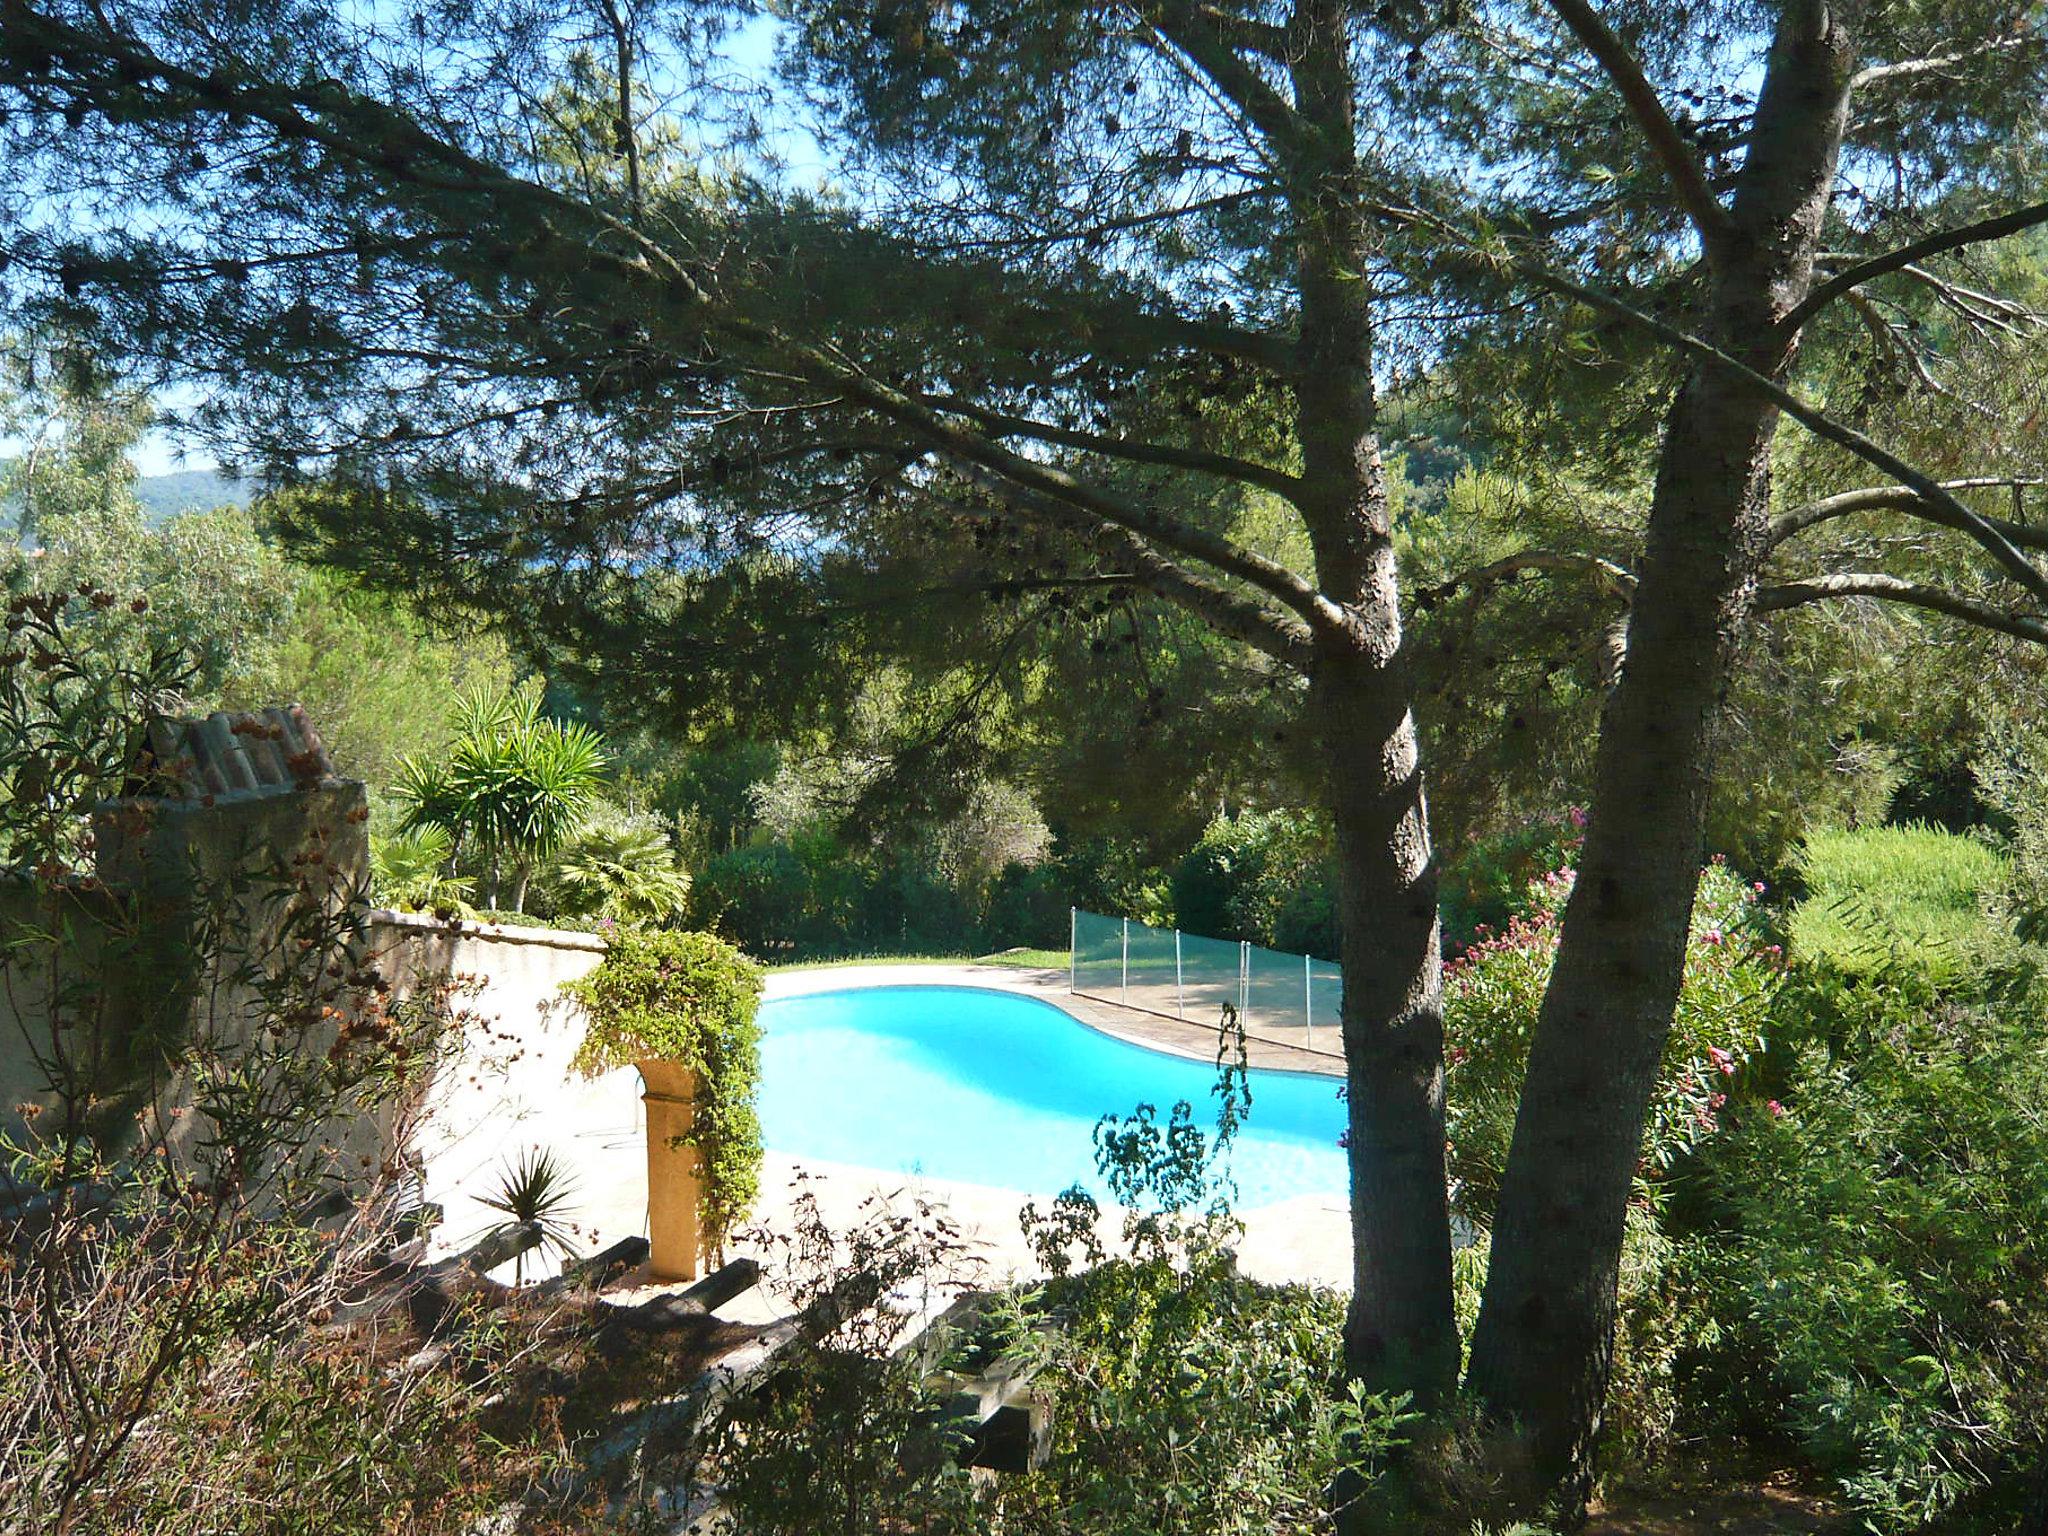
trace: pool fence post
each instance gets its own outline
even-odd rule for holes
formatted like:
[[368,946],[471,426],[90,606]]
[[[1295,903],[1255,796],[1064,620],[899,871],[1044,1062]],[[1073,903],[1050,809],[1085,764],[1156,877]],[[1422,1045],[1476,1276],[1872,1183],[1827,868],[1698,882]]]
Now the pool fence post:
[[1070,982],[1069,987],[1070,995],[1077,993],[1077,964],[1078,908],[1070,905]]
[[1312,982],[1311,958],[1304,953],[1304,1018],[1307,1047],[1313,1050]]
[[1240,1030],[1244,1027],[1248,1013],[1249,999],[1250,945],[1249,941],[1240,941],[1240,960],[1238,1022]]
[[1176,960],[1176,970],[1177,1016],[1185,1018],[1184,980],[1182,958],[1182,933],[1177,927],[1174,931]]
[[1122,984],[1121,1001],[1128,1006],[1128,956],[1129,920],[1126,916],[1122,921]]

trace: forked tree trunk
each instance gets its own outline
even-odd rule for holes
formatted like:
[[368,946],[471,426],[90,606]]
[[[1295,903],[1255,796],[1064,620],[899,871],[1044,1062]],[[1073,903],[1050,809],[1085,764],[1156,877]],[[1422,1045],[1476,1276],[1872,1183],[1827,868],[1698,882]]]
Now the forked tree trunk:
[[1347,29],[1349,7],[1338,0],[1303,0],[1289,42],[1295,106],[1315,136],[1296,150],[1289,190],[1299,237],[1300,323],[1296,423],[1302,454],[1301,508],[1314,550],[1318,586],[1344,608],[1346,626],[1325,625],[1317,637],[1311,700],[1325,758],[1340,861],[1339,908],[1344,983],[1341,1012],[1347,1077],[1354,1287],[1345,1329],[1346,1371],[1372,1388],[1411,1392],[1426,1407],[1455,1388],[1458,1351],[1452,1296],[1444,1146],[1442,1013],[1436,887],[1400,611],[1389,501],[1376,433],[1367,227],[1355,167],[1355,83]]
[[[1622,677],[1603,714],[1588,835],[1533,1044],[1493,1231],[1491,1265],[1473,1344],[1469,1384],[1509,1432],[1509,1469],[1525,1497],[1561,1494],[1572,1513],[1583,1506],[1611,1363],[1621,1242],[1646,1116],[1677,999],[1701,855],[1714,725],[1764,549],[1774,409],[1728,372],[1702,366],[1684,383],[1667,420]],[[1845,123],[1851,52],[1843,24],[1816,0],[1800,0],[1780,20],[1724,248],[1699,326],[1707,338],[1764,374],[1781,376],[1795,348],[1775,327],[1807,291]]]

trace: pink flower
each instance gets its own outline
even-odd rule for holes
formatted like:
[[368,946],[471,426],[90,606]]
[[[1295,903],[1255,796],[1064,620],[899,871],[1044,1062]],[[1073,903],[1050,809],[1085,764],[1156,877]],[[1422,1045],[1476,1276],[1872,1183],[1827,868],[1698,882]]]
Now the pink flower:
[[1576,806],[1568,807],[1567,816],[1572,826],[1579,829],[1584,829],[1588,821],[1587,815],[1583,808]]
[[1723,1093],[1716,1093],[1708,1100],[1708,1108],[1712,1111],[1718,1111],[1727,1103],[1727,1095]]
[[1758,881],[1753,884],[1752,889],[1755,894],[1760,895],[1764,894],[1766,890],[1766,885],[1763,881]]
[[1784,1106],[1778,1101],[1774,1099],[1769,1101],[1767,1107],[1774,1118],[1782,1117],[1785,1113]]
[[1723,941],[1723,935],[1721,930],[1717,928],[1709,928],[1702,935],[1703,942],[1712,945],[1720,945]]
[[1718,1046],[1709,1046],[1708,1054],[1713,1064],[1723,1075],[1732,1076],[1736,1070],[1736,1064],[1730,1052]]

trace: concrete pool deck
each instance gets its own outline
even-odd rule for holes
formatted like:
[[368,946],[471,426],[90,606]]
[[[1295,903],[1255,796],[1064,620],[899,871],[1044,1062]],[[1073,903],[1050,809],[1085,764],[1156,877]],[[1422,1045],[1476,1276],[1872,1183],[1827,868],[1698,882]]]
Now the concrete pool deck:
[[[529,1149],[546,1148],[563,1164],[573,1184],[567,1215],[585,1252],[646,1230],[646,1155],[638,1073],[629,1068],[584,1081],[567,1070],[582,1029],[566,1008],[544,1007],[538,1022],[522,1032],[516,1047],[489,1061],[466,1061],[452,1077],[434,1123],[428,1196],[445,1207],[440,1248],[459,1248],[501,1219],[478,1199],[493,1192],[501,1171]],[[1029,1279],[1039,1272],[1019,1225],[1019,1211],[1034,1198],[1043,1207],[1056,1192],[1011,1190],[799,1158],[770,1146],[766,1153],[757,1208],[742,1228],[751,1235],[729,1245],[729,1255],[753,1254],[775,1275],[782,1246],[773,1239],[792,1234],[799,1194],[808,1191],[831,1230],[844,1233],[881,1206],[907,1212],[919,1201],[943,1209],[956,1222],[971,1283],[993,1285]],[[1037,997],[1104,1033],[1196,1060],[1214,1062],[1214,1031],[1068,995],[1065,974],[962,963],[826,966],[771,973],[765,986],[768,1000],[833,990],[904,985],[973,987]],[[1263,1281],[1348,1287],[1351,1263],[1348,1207],[1342,1196],[1303,1196],[1238,1212],[1246,1230],[1239,1251],[1243,1272]],[[1336,1062],[1293,1048],[1251,1042],[1247,1054],[1254,1067],[1329,1072]],[[779,1300],[765,1287],[720,1311],[736,1319],[774,1315]],[[1115,1236],[1116,1212],[1107,1211],[1103,1236]]]

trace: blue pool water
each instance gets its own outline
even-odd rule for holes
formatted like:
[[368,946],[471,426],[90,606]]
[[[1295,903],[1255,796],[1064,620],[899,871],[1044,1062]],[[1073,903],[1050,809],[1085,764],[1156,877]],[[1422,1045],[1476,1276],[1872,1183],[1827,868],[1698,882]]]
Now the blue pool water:
[[[1046,1195],[1078,1182],[1102,1195],[1093,1165],[1092,1128],[1105,1113],[1128,1114],[1142,1101],[1166,1113],[1178,1099],[1192,1103],[1197,1125],[1214,1130],[1214,1068],[1103,1036],[1047,1003],[1010,994],[951,986],[866,987],[769,1001],[759,1011],[764,1033],[760,1111],[766,1145],[790,1154]],[[1348,1188],[1347,1164],[1338,1143],[1345,1115],[1334,1078],[1253,1070],[1249,1122],[1240,1130],[1230,1161],[1241,1210],[1305,1194],[1342,1195]]]

